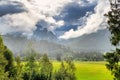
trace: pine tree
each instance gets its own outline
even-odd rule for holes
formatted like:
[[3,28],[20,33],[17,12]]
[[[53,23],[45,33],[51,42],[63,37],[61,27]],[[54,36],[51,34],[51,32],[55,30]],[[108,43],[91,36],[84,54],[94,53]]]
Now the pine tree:
[[14,62],[13,53],[4,45],[1,35],[0,38],[0,67],[1,71],[0,72],[6,73],[5,74],[5,76],[7,72],[7,75],[9,78],[14,76],[15,75],[13,70],[14,66]]
[[53,67],[51,62],[50,62],[48,57],[47,54],[44,54],[40,62],[41,68],[40,73],[41,71],[41,76],[42,80],[52,80],[52,73]]
[[55,77],[54,75],[55,80],[76,80],[75,71],[76,69],[71,57],[67,57],[65,60],[65,62],[61,62],[61,66],[59,70],[55,72]]
[[61,62],[61,65],[59,70],[55,72],[54,76],[55,80],[65,80],[67,73],[67,72],[64,62]]
[[[108,28],[111,33],[111,39],[110,40],[113,46],[114,45],[116,48],[117,49],[111,52],[106,53],[104,56],[106,60],[108,63],[107,65],[106,63],[106,67],[111,71],[114,76],[114,80],[120,80],[120,66],[119,62],[120,58],[120,50],[118,46],[119,46],[120,38],[120,9],[118,5],[117,3],[116,5],[116,2],[115,3],[111,3],[111,11],[110,11],[106,14],[104,15],[107,16],[108,20],[108,22],[107,22],[109,26],[108,27]],[[117,1],[118,0],[114,0],[116,1]]]
[[26,53],[26,58],[25,58],[27,62],[25,66],[25,70],[23,74],[23,79],[26,80],[34,80],[34,76],[35,72],[34,74],[36,67],[36,63],[35,65],[36,58],[36,54],[35,56],[36,52],[35,53],[34,49],[30,48],[29,49]]
[[7,77],[5,71],[5,66],[7,65],[7,61],[4,56],[3,53],[4,55],[4,46],[3,41],[1,35],[0,38],[0,80],[5,80],[3,79],[7,80],[5,78]]
[[13,70],[15,72],[15,76],[12,78],[15,80],[24,80],[22,79],[23,75],[23,68],[22,70],[23,67],[21,63],[21,59],[20,56],[18,56],[15,58],[16,64],[16,65]]
[[14,59],[13,54],[5,45],[4,47],[4,53],[3,54],[8,63],[7,64],[5,67],[5,72],[9,72],[9,77],[14,77],[15,75],[14,71],[13,70],[15,66],[14,65]]

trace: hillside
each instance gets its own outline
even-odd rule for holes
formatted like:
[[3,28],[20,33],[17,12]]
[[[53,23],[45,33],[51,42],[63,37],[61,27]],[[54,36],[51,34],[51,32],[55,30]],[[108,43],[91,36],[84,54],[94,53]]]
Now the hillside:
[[91,52],[89,51],[94,52],[104,52],[109,51],[114,48],[112,47],[109,38],[110,40],[110,34],[108,30],[104,29],[105,30],[100,30],[94,33],[88,34],[86,34],[80,37],[72,39],[67,40],[66,43],[68,44],[65,44],[74,50],[76,51],[87,52]]
[[69,54],[67,53],[72,54],[73,53],[71,49],[62,45],[51,41],[43,40],[29,39],[25,38],[27,37],[21,36],[17,36],[9,35],[5,35],[3,36],[4,42],[8,47],[8,48],[14,52],[16,54],[14,55],[19,54],[23,54],[27,49],[28,51],[28,47],[29,49],[31,45],[37,52],[38,52],[42,54],[44,53],[48,53],[49,56],[54,57],[58,54]]

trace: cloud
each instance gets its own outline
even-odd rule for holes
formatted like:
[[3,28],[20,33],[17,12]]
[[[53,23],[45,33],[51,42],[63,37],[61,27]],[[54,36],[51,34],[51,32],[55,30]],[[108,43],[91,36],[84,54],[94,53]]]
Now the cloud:
[[[63,19],[68,22],[72,21],[70,22],[75,21],[80,18],[85,16],[86,12],[92,11],[90,12],[92,12],[96,4],[92,4],[91,2],[91,4],[87,4],[87,6],[83,6],[78,3],[72,3],[70,4],[64,8],[64,9],[61,13],[61,15],[64,15]],[[84,4],[85,4],[85,3],[84,2]]]
[[65,6],[63,10],[61,11],[60,15],[55,17],[56,19],[60,19],[64,20],[64,25],[61,27],[56,28],[55,30],[56,34],[60,36],[60,34],[63,35],[63,32],[68,31],[71,29],[76,30],[78,26],[83,25],[84,25],[86,21],[86,17],[92,13],[94,12],[94,8],[97,4],[97,1],[95,0],[89,0],[91,1],[85,0],[74,0],[74,1],[66,5]]
[[110,7],[107,0],[98,0],[97,3],[97,5],[94,9],[94,13],[86,17],[86,21],[85,25],[78,26],[78,28],[79,29],[75,30],[72,29],[66,32],[61,36],[59,38],[63,39],[67,39],[79,37],[85,34],[89,34],[95,32],[100,29],[103,29],[107,26],[103,25],[105,24],[106,17],[105,19],[104,14],[108,12],[110,9],[109,10]]
[[64,25],[64,20],[58,20],[54,19],[54,15],[55,16],[59,15],[61,11],[64,7],[64,6],[72,1],[73,0],[53,0],[55,1],[51,0],[1,0],[0,3],[0,11],[2,11],[2,13],[0,13],[1,17],[0,18],[0,33],[5,34],[11,32],[16,32],[31,33],[35,28],[36,30],[36,25],[38,22],[42,22],[43,21],[46,25],[47,26],[43,25],[43,27],[45,27],[50,30],[53,30],[63,25]]
[[6,1],[1,1],[0,4],[0,16],[3,16],[9,14],[20,13],[26,11],[25,8],[24,8],[22,3],[13,1],[14,2]]
[[[49,30],[53,31],[59,28],[64,27],[64,29],[68,30],[71,29],[71,30],[65,33],[63,33],[65,34],[59,37],[62,38],[66,39],[78,37],[84,34],[92,33],[92,32],[96,31],[101,27],[96,27],[99,26],[100,26],[103,21],[104,23],[103,13],[106,12],[108,12],[101,8],[101,6],[104,8],[108,8],[108,4],[106,7],[105,1],[99,0],[97,7],[96,4],[97,0],[53,0],[55,1],[51,0],[0,0],[0,33],[3,34],[14,32],[21,32],[24,34],[30,34],[35,30],[37,26],[36,25],[38,24],[42,26],[43,28],[47,28]],[[66,26],[71,26],[75,27],[76,25],[76,28],[72,29],[70,28],[66,29]],[[90,15],[91,12],[95,12],[95,13]],[[95,6],[96,6],[95,10],[93,10]],[[106,10],[110,10],[108,9],[106,9]],[[89,14],[89,15],[86,14],[90,13]],[[76,29],[78,30],[73,30]]]
[[55,29],[60,27],[64,25],[64,20],[61,20],[57,21],[52,17],[47,17],[44,19],[40,20],[37,24],[41,25],[43,28],[46,28],[51,31],[55,30]]

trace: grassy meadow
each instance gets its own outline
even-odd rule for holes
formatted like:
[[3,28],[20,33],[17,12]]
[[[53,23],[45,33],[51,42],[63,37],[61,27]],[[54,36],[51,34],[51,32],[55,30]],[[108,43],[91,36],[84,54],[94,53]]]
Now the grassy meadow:
[[[107,70],[105,66],[105,62],[75,62],[76,70],[76,74],[77,80],[113,80],[112,76],[111,75],[110,71]],[[54,60],[53,65],[55,70],[57,70],[59,68],[60,64],[60,62],[55,62]]]

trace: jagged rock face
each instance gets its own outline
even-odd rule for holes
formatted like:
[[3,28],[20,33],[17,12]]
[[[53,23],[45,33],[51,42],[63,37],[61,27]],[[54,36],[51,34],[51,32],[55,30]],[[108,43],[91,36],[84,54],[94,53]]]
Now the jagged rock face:
[[37,25],[36,24],[37,28],[33,33],[33,37],[37,37],[35,38],[38,39],[42,40],[40,39],[45,40],[57,40],[57,36],[56,38],[55,33],[54,35],[52,31],[48,31],[47,28],[43,28],[41,25]]

